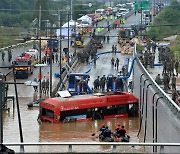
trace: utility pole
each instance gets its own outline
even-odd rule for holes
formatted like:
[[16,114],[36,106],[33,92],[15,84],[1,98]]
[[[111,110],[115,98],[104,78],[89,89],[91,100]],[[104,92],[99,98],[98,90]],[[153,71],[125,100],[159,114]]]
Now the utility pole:
[[3,109],[4,95],[3,94],[5,89],[4,88],[4,76],[1,72],[0,75],[0,142],[2,145],[3,141]]
[[[41,26],[41,6],[39,6],[39,28],[38,33],[39,31],[38,35],[39,41],[39,62],[41,65],[41,58],[42,60],[41,55],[41,38],[40,34]],[[39,70],[39,76],[38,74],[39,82],[39,97],[41,100],[42,96],[42,88],[41,87],[42,83],[41,78],[42,80],[42,70],[40,65]]]
[[[58,10],[58,15],[59,27],[60,31],[59,42],[59,46],[60,60],[60,65],[59,63],[60,69],[60,87],[62,83],[62,79],[61,74],[62,76],[61,72],[62,68],[61,61],[62,57],[61,56],[62,47],[61,36],[62,35],[61,30],[61,12],[62,11]],[[73,0],[71,0],[71,1],[72,1]]]
[[69,11],[68,13],[68,56],[67,54],[68,58],[68,65],[69,63],[69,52],[70,48],[69,39],[70,34],[69,36]]
[[71,15],[71,19],[72,21],[72,17],[73,7],[72,0],[69,1],[71,1],[70,10]]
[[[19,126],[20,140],[22,144],[23,142],[23,135],[22,128],[21,119],[20,112],[19,103],[18,94],[16,80],[15,72],[15,68],[13,66],[13,71],[14,85],[15,90],[16,102],[17,109],[18,121]],[[20,148],[20,153],[23,152],[24,152],[24,145],[21,145]]]

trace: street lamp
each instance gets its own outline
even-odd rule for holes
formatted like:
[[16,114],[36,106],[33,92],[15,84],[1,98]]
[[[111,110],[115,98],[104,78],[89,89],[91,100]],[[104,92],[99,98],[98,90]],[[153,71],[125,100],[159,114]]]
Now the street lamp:
[[46,37],[48,36],[48,29],[47,31],[48,28],[49,23],[48,25],[49,21],[50,20],[42,20],[42,22],[45,22],[45,25]]
[[60,56],[59,55],[60,59],[59,57],[60,61],[59,59],[60,63],[59,61],[60,70],[59,68],[60,74],[59,72],[60,78],[60,87],[62,82],[61,73],[62,68],[61,61],[61,57],[62,59],[61,54],[62,46],[61,37],[62,33],[61,32],[61,10],[58,9],[58,14],[54,14],[52,15],[58,16],[58,20],[59,26],[58,25],[59,31],[58,45],[58,49]]

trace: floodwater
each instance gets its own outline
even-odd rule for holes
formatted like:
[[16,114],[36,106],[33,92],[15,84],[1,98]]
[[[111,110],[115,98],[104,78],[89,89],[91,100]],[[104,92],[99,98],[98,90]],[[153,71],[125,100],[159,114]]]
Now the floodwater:
[[[19,100],[20,104],[21,117],[23,134],[23,138],[24,142],[28,143],[39,142],[99,142],[98,135],[98,131],[103,124],[108,125],[111,130],[114,131],[118,123],[125,126],[126,129],[131,138],[130,137],[130,142],[140,142],[142,137],[138,138],[137,135],[139,128],[139,119],[136,117],[116,119],[111,119],[91,121],[79,122],[68,123],[62,124],[57,124],[45,123],[39,124],[37,121],[39,110],[38,106],[30,109],[26,106],[28,102],[32,101],[32,98],[21,97]],[[20,137],[19,132],[16,105],[14,111],[13,109],[12,102],[9,102],[8,107],[10,107],[10,112],[4,111],[4,122],[3,126],[4,130],[4,142],[7,143],[16,142],[20,142]],[[25,148],[25,152],[41,152],[43,153],[48,152],[67,152],[68,148],[67,146],[29,146]],[[73,151],[94,152],[108,152],[112,151],[112,146],[73,146]],[[142,152],[143,153],[148,151],[143,147],[133,147],[129,146],[125,147],[120,146],[122,147],[117,147],[117,152],[126,153]],[[9,147],[19,153],[20,148],[18,147]],[[91,135],[95,132],[95,136]]]

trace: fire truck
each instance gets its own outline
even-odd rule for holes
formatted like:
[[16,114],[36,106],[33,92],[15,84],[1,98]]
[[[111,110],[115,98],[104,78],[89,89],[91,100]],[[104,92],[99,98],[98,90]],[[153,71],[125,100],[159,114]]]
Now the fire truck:
[[16,78],[21,79],[29,78],[28,77],[29,75],[33,73],[33,69],[34,67],[33,62],[33,58],[30,54],[24,53],[23,52],[20,56],[16,57],[15,61],[13,62],[15,73]]

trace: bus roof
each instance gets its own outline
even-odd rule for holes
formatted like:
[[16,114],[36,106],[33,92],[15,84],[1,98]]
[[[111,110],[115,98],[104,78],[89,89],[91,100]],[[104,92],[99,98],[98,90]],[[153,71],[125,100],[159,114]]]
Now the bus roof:
[[80,95],[74,96],[67,98],[56,97],[54,98],[49,98],[45,100],[41,103],[41,107],[50,106],[54,108],[55,109],[59,108],[61,112],[62,111],[65,111],[72,110],[89,108],[93,108],[107,106],[117,105],[124,104],[128,104],[137,103],[138,101],[138,99],[134,96],[131,94],[124,92],[120,93],[120,92],[115,93],[113,92],[109,92],[107,93],[100,94],[94,95],[89,95],[91,94],[85,95]]

